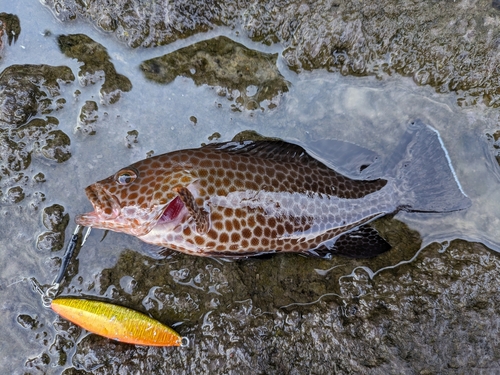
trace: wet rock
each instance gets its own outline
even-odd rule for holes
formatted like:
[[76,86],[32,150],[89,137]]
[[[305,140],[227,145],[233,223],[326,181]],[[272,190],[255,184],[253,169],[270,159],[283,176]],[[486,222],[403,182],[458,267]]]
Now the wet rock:
[[226,4],[215,1],[175,2],[165,2],[159,1],[145,2],[134,0],[119,0],[110,3],[102,0],[87,3],[71,0],[42,0],[42,3],[51,9],[56,17],[62,21],[74,20],[79,16],[90,20],[98,27],[107,32],[113,32],[132,47],[163,45],[199,32],[203,32],[213,28],[215,18],[215,24],[222,24],[221,18],[236,16],[232,13],[238,10],[237,4],[230,4],[230,10]]
[[54,129],[59,125],[59,121],[54,117],[49,116],[45,119],[37,118],[32,120],[26,124],[17,128],[13,133],[14,133],[17,139],[22,140],[26,144],[33,144],[42,139],[47,135],[47,133]]
[[97,110],[98,112],[98,106],[96,102],[92,101],[86,101],[84,105],[82,106],[79,117],[78,124],[76,128],[77,131],[81,131],[83,134],[90,135],[96,135],[96,129],[95,124],[98,119]]
[[64,207],[58,204],[53,205],[45,208],[42,213],[42,222],[45,227],[49,230],[57,232],[64,232],[69,222],[69,214],[64,214]]
[[127,136],[125,138],[125,144],[127,148],[132,148],[132,147],[134,143],[138,143],[138,138],[139,132],[136,130],[132,130],[127,132]]
[[221,134],[218,132],[213,133],[210,137],[209,135],[208,139],[210,141],[217,140],[221,138]]
[[[31,163],[31,153],[29,149],[27,151],[25,142],[16,142],[5,132],[0,131],[0,149],[1,175],[6,176],[11,176],[13,172],[18,172],[27,168],[28,168]],[[19,178],[22,174],[18,174]]]
[[65,364],[67,360],[67,352],[73,347],[73,343],[64,339],[60,336],[56,336],[56,339],[48,351],[54,356],[52,357],[56,359],[55,362],[59,367]]
[[70,143],[70,138],[63,132],[61,130],[55,129],[59,123],[58,120],[52,117],[48,117],[47,120],[38,119],[34,119],[24,126],[17,129],[14,134],[15,134],[23,141],[21,144],[24,149],[32,149],[38,155],[42,156],[48,160],[55,161],[59,163],[67,160],[72,156],[69,149]]
[[38,319],[26,314],[21,314],[17,316],[17,321],[23,328],[28,329],[34,330],[38,328],[39,324],[39,323]]
[[[490,106],[500,106],[500,87],[490,79],[500,74],[495,67],[499,64],[498,49],[498,40],[491,37],[491,33],[497,34],[500,26],[500,19],[489,1],[461,1],[452,3],[442,2],[429,3],[408,1],[364,2],[350,1],[333,5],[329,2],[323,2],[312,7],[304,7],[298,19],[298,26],[291,34],[285,31],[287,24],[281,21],[284,17],[278,14],[268,15],[280,25],[273,31],[265,28],[258,30],[256,34],[269,39],[266,30],[280,39],[282,35],[293,35],[293,40],[283,54],[291,69],[296,71],[322,68],[348,75],[374,75],[380,77],[396,73],[412,77],[418,85],[431,85],[438,92],[457,92],[460,105],[471,105],[481,101]],[[290,14],[291,6],[283,13]],[[264,16],[262,7],[259,18]],[[324,24],[333,25],[325,29]],[[323,20],[318,22],[321,13]]]
[[85,86],[96,83],[104,79],[100,92],[101,100],[104,104],[109,104],[114,103],[119,100],[121,93],[130,91],[132,87],[130,80],[126,77],[117,73],[115,68],[111,61],[105,47],[83,34],[75,34],[71,35],[62,35],[58,37],[59,47],[64,54],[69,57],[74,58],[83,63],[78,74],[81,84]]
[[245,130],[234,135],[231,141],[235,142],[256,141],[266,141],[268,140],[273,141],[282,141],[282,139],[264,136],[255,131],[251,130]]
[[16,15],[3,12],[0,15],[0,52],[3,50],[4,36],[5,35],[8,42],[9,46],[11,45],[13,41],[16,42],[21,32],[21,28],[19,19]]
[[498,131],[492,134],[486,134],[487,138],[489,142],[492,154],[495,158],[500,167],[500,131]]
[[52,204],[54,205],[44,208],[42,215],[42,223],[49,231],[41,233],[37,238],[37,248],[42,251],[59,251],[64,247],[65,237],[65,231],[69,221],[69,214],[64,214],[64,207],[58,204]]
[[21,202],[25,197],[25,194],[22,187],[18,186],[15,186],[7,190],[6,199],[9,203],[13,204]]
[[223,25],[242,28],[253,40],[268,44],[280,43],[286,48],[283,55],[290,68],[295,71],[326,69],[352,75],[371,75],[382,77],[396,73],[413,78],[417,84],[433,86],[438,92],[457,92],[459,105],[469,105],[480,102],[493,107],[500,106],[500,72],[497,68],[500,62],[498,35],[500,23],[496,2],[489,0],[445,2],[441,1],[430,3],[423,1],[341,1],[321,0],[312,4],[275,0],[257,4],[245,2],[224,1],[166,2],[155,1],[123,0],[111,3],[101,0],[86,4],[76,0],[43,0],[45,4],[63,21],[82,16],[101,29],[113,32],[132,47],[161,45]]
[[44,252],[57,251],[61,250],[64,246],[65,237],[63,232],[57,232],[47,231],[40,234],[37,238],[36,245],[39,250]]
[[68,67],[64,66],[55,67],[46,65],[11,65],[0,74],[0,204],[14,204],[19,203],[29,196],[28,206],[36,210],[45,199],[45,195],[41,192],[32,190],[32,185],[41,175],[35,171],[28,172],[38,176],[31,181],[26,171],[30,166],[33,158],[39,158],[49,161],[62,162],[67,160],[71,155],[69,148],[70,144],[70,139],[65,133],[57,129],[59,123],[56,118],[48,116],[44,119],[35,117],[45,115],[62,108],[65,103],[65,99],[60,97],[60,82],[68,83],[74,81],[74,75]]
[[53,130],[48,133],[45,139],[45,145],[40,149],[44,157],[50,160],[53,160],[59,163],[63,162],[69,159],[71,155],[69,148],[70,144],[70,139],[63,131],[59,130]]
[[33,180],[38,183],[45,182],[46,180],[45,175],[41,172],[37,173],[34,177],[33,175]]
[[[180,254],[155,265],[133,252],[125,252],[115,269],[106,271],[107,276],[100,279],[103,290],[111,283],[118,285],[122,272],[133,276],[137,283],[132,293],[116,288],[118,302],[141,309],[141,302],[155,318],[168,324],[176,319],[184,321],[175,329],[194,340],[189,348],[149,348],[122,344],[89,334],[77,344],[72,363],[76,368],[97,374],[128,373],[141,369],[148,372],[190,374],[191,370],[184,365],[187,357],[200,374],[213,373],[213,368],[222,373],[368,373],[373,374],[402,373],[438,373],[447,368],[464,368],[496,373],[500,368],[496,351],[499,299],[496,282],[500,276],[500,257],[482,246],[454,240],[445,251],[436,243],[422,250],[413,262],[383,269],[373,278],[366,268],[358,268],[355,261],[339,258],[334,261],[305,260],[299,256],[278,256],[270,259],[219,264],[209,259],[196,260],[189,268],[182,266],[188,257]],[[262,269],[274,269],[273,276],[278,282],[259,276]],[[192,300],[172,299],[169,294],[180,295],[179,290],[186,290]],[[296,302],[285,306],[279,305],[288,299]],[[77,374],[76,369],[67,369],[65,374]],[[376,270],[376,266],[369,261],[364,265]],[[280,280],[286,280],[287,285],[277,286]],[[239,277],[235,271],[241,267],[243,274]],[[175,311],[177,303],[185,313]],[[145,296],[148,286],[155,287]],[[273,307],[266,301],[274,300]],[[157,303],[144,303],[156,299]]]
[[48,354],[44,353],[39,356],[28,360],[27,360],[25,364],[25,368],[32,373],[37,374],[45,374],[47,366],[50,362],[50,358]]
[[57,102],[55,108],[52,101],[60,95],[60,91],[59,81],[66,83],[74,81],[74,75],[68,67],[64,66],[55,67],[46,65],[12,65],[5,69],[0,75],[0,128],[10,126],[18,126],[26,123],[29,119],[38,114],[46,114],[61,106],[61,102]]
[[238,108],[249,109],[257,109],[264,100],[275,106],[280,95],[288,91],[288,84],[276,67],[277,54],[268,54],[250,49],[224,36],[220,36],[209,40],[199,42],[166,55],[143,62],[140,67],[147,78],[159,83],[169,83],[179,76],[189,77],[198,85],[204,84],[218,88],[219,94],[235,100]]

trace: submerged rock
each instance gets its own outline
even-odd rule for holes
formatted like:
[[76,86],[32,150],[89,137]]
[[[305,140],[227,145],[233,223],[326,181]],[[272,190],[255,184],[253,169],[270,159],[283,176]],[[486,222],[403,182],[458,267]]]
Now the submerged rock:
[[499,166],[500,166],[500,131],[496,131],[495,133],[491,134],[486,134],[486,136],[490,144],[490,147],[491,153],[495,158]]
[[[144,348],[119,343],[89,334],[82,339],[66,335],[67,347],[76,346],[72,361],[74,368],[65,369],[64,374],[78,374],[82,370],[97,374],[130,373],[140,369],[149,373],[164,374],[188,374],[193,371],[185,366],[186,357],[199,374],[210,374],[215,366],[220,373],[261,373],[272,374],[295,373],[355,373],[388,374],[440,373],[451,368],[495,372],[500,369],[499,361],[495,353],[498,319],[497,307],[500,302],[496,282],[500,276],[500,257],[479,245],[454,240],[443,253],[441,245],[433,244],[421,251],[413,262],[382,270],[372,278],[365,268],[356,267],[358,262],[341,258],[335,263],[308,259],[298,256],[276,256],[271,259],[219,264],[209,259],[195,259],[179,254],[170,259],[155,265],[135,252],[124,252],[115,268],[103,271],[96,281],[99,290],[88,292],[108,295],[112,287],[114,302],[147,312],[166,324],[182,321],[175,329],[193,341],[189,348]],[[260,273],[273,268],[272,280]],[[49,355],[56,362],[59,354],[56,350]],[[286,300],[296,300],[286,306],[280,305]],[[130,289],[129,280],[134,280],[134,287]]]
[[12,65],[8,67],[0,73],[0,128],[8,126],[18,126],[25,123],[34,116],[42,114],[47,114],[60,108],[64,103],[59,100],[60,92],[59,82],[71,83],[75,78],[69,67],[64,66],[34,65],[25,64],[27,65]]
[[62,35],[58,37],[59,47],[64,54],[69,57],[74,58],[83,63],[78,74],[80,82],[83,86],[94,84],[103,79],[104,80],[100,92],[102,102],[106,104],[112,104],[119,100],[121,93],[130,91],[132,87],[130,80],[122,74],[117,73],[115,68],[107,52],[105,47],[83,34],[73,34],[71,35]]
[[80,111],[79,119],[78,120],[78,124],[75,129],[76,131],[80,131],[84,134],[91,135],[96,135],[96,128],[95,124],[98,118],[99,117],[97,113],[98,109],[98,104],[94,101],[86,101],[82,107]]
[[3,48],[4,38],[5,34],[9,46],[14,42],[16,42],[21,32],[21,27],[19,19],[16,15],[3,12],[0,15],[0,59],[1,57],[1,52]]
[[32,188],[39,181],[33,177],[40,173],[29,168],[33,158],[41,158],[48,161],[64,162],[71,156],[69,148],[70,140],[66,134],[57,128],[59,123],[56,118],[48,116],[44,119],[34,117],[48,114],[58,110],[64,105],[65,101],[60,95],[60,82],[68,83],[74,81],[74,76],[69,68],[65,66],[56,67],[45,65],[12,65],[0,73],[0,204],[18,204],[28,196],[32,196],[31,205],[35,210],[45,198],[44,194],[38,191],[26,190],[26,186]]
[[234,97],[238,107],[246,109],[257,109],[264,100],[270,101],[270,106],[276,106],[273,102],[277,100],[280,95],[288,91],[288,83],[276,68],[277,54],[269,54],[250,49],[224,36],[220,36],[208,40],[202,41],[163,56],[144,61],[140,66],[145,75],[149,79],[159,83],[169,83],[179,76],[189,77],[198,85],[205,84],[219,88],[219,95],[223,96]]
[[64,214],[64,207],[58,204],[54,204],[45,208],[43,211],[42,216],[42,220],[43,224],[48,230],[56,232],[64,232],[69,222],[69,214]]
[[208,1],[174,2],[155,1],[145,2],[137,0],[120,0],[111,2],[100,0],[87,3],[73,0],[41,0],[41,2],[50,8],[56,17],[62,21],[70,21],[75,19],[79,16],[89,19],[97,26],[106,32],[113,32],[121,39],[127,42],[131,47],[163,45],[174,41],[179,38],[185,38],[190,35],[211,29],[216,24],[222,24],[219,17],[231,16],[231,13],[238,10],[237,3],[229,13],[226,4],[212,0]]
[[497,4],[491,0],[439,2],[385,0],[353,1],[321,0],[312,4],[275,0],[257,4],[245,2],[224,1],[164,2],[156,1],[122,0],[111,3],[104,0],[94,1],[88,4],[75,0],[43,0],[58,18],[65,21],[82,16],[103,30],[113,32],[132,47],[161,45],[223,25],[242,28],[253,40],[268,44],[280,43],[286,48],[283,55],[290,68],[295,71],[325,69],[351,75],[373,75],[381,77],[395,73],[412,77],[417,84],[433,86],[438,92],[457,92],[460,105],[469,105],[481,102],[494,107],[500,106],[500,72],[497,68],[500,63],[498,36],[500,29],[500,15]]

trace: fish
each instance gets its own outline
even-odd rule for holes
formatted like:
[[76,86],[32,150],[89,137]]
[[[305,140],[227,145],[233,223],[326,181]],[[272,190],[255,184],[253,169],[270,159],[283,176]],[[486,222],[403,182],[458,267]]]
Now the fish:
[[51,301],[51,309],[64,318],[91,332],[110,339],[131,344],[150,346],[185,346],[187,338],[183,338],[175,331],[169,327],[146,315],[137,311],[121,306],[101,301],[76,298],[57,298]]
[[120,170],[111,176],[86,187],[85,192],[95,210],[75,217],[79,225],[126,233],[163,249],[170,249],[197,256],[240,258],[272,253],[298,253],[329,258],[339,255],[355,258],[370,258],[389,250],[391,246],[370,224],[374,219],[401,211],[442,213],[466,209],[471,205],[457,178],[439,133],[433,128],[419,121],[413,121],[390,157],[385,160],[361,166],[359,175],[354,177],[338,172],[326,161],[321,161],[299,144],[278,140],[234,141],[208,144],[198,148],[174,151],[139,161]]

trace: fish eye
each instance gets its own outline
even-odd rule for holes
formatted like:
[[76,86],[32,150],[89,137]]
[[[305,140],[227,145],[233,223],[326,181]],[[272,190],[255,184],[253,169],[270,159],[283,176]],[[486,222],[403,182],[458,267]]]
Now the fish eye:
[[131,183],[137,178],[137,174],[133,170],[127,169],[118,172],[115,176],[115,180],[118,184],[123,185],[127,185]]

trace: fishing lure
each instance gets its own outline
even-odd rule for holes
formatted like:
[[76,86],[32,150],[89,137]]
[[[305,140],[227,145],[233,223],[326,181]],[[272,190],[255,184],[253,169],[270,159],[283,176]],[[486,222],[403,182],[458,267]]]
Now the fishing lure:
[[[130,344],[153,346],[187,346],[189,342],[188,338],[182,337],[171,328],[144,314],[128,308],[100,301],[77,298],[55,298],[77,244],[81,227],[77,225],[63,257],[60,270],[52,284],[45,292],[35,279],[31,279],[35,289],[41,294],[43,306],[48,307],[64,318],[92,333],[111,339]],[[81,245],[82,247],[90,232],[90,227],[83,237]]]
[[52,301],[51,307],[57,314],[90,332],[121,342],[139,345],[156,346],[183,346],[187,344],[186,338],[183,339],[179,334],[169,327],[146,315],[128,308],[100,301],[75,298],[57,298]]

